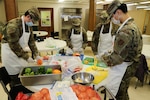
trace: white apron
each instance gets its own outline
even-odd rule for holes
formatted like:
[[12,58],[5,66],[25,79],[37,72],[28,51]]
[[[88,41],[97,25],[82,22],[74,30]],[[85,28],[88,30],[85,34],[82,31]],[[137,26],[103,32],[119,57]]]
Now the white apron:
[[[108,71],[108,77],[100,83],[94,87],[97,88],[104,85],[111,91],[114,96],[116,96],[117,93],[122,79],[126,71],[127,67],[133,63],[134,62],[124,62],[121,64],[110,67],[110,69]],[[128,18],[119,28],[117,31],[118,34],[119,31],[129,19],[130,19],[132,18]]]
[[81,29],[80,34],[74,34],[74,29],[72,29],[71,37],[71,41],[73,48],[73,52],[76,52],[83,53],[83,47],[82,49],[83,40],[82,31],[82,27],[79,29]]
[[102,33],[104,28],[104,25],[102,25],[102,27],[100,31],[100,34],[98,46],[98,55],[100,56],[106,52],[111,51],[113,47],[112,44],[113,42],[111,32],[112,27],[112,23],[110,22],[109,32],[104,34]]
[[[9,46],[9,44],[7,43],[2,43],[2,65],[6,67],[7,70],[10,75],[15,75],[19,73],[21,68],[24,66],[27,66],[28,62],[27,64],[27,61],[22,58],[17,57],[17,55],[13,52]],[[21,18],[22,19],[23,33],[22,37],[19,39],[19,43],[23,49],[27,46],[28,46],[28,42],[30,34],[30,32],[28,33],[29,32],[25,32],[25,24],[23,19],[23,15]]]

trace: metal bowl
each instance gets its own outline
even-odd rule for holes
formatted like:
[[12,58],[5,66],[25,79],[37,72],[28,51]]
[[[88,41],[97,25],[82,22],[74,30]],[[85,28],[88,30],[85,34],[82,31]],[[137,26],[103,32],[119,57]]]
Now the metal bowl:
[[72,78],[73,82],[78,84],[87,85],[91,84],[94,79],[94,76],[92,74],[85,72],[80,72],[73,74],[71,78]]

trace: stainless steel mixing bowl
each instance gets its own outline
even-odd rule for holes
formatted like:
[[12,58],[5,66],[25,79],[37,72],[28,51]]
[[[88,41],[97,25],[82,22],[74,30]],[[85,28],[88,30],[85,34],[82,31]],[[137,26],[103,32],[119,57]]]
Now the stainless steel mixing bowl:
[[94,79],[94,76],[92,74],[85,72],[79,72],[74,74],[73,73],[72,77],[71,77],[74,82],[75,83],[84,85],[88,85],[91,84]]

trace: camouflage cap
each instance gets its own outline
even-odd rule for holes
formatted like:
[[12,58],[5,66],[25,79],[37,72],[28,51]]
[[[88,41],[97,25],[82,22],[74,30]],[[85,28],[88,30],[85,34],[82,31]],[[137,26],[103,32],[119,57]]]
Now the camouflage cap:
[[76,18],[72,19],[72,25],[77,26],[79,26],[81,24],[81,20],[79,18]]
[[100,12],[100,20],[101,24],[105,24],[109,22],[111,20],[107,19],[109,18],[109,16],[106,10],[104,10]]
[[109,14],[109,18],[111,18],[114,13],[121,4],[122,3],[118,0],[114,0],[108,7],[107,12]]
[[107,12],[106,11],[105,9],[104,11],[100,12],[100,18],[105,19],[107,19],[109,16]]
[[40,14],[37,8],[32,8],[28,10],[29,14],[32,18],[34,21],[38,21],[40,18]]

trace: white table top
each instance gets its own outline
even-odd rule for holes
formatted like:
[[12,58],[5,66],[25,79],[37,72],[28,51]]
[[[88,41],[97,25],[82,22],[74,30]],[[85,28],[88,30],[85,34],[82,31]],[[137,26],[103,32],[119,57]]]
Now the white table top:
[[44,36],[48,35],[48,32],[44,31],[33,31],[33,34],[36,34],[38,36]]
[[[36,42],[37,49],[40,51],[38,52],[43,51],[52,51],[60,49],[64,49],[62,48],[66,47],[66,42],[62,40],[56,39],[51,39],[47,41],[47,39],[45,39],[45,40],[40,42]],[[32,51],[28,48],[30,47],[26,47],[25,49],[26,51],[30,51],[30,52]],[[49,38],[48,37],[48,39],[49,39]]]

